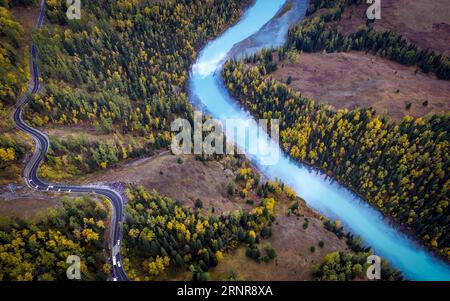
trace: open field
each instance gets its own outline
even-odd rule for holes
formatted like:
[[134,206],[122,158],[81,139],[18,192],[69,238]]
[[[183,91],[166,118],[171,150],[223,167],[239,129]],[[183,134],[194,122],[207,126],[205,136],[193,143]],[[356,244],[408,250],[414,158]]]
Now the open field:
[[[437,114],[450,111],[450,86],[447,81],[438,80],[434,75],[416,74],[414,67],[407,67],[383,58],[361,52],[353,52],[349,53],[331,53],[327,54],[317,53],[308,54],[304,53],[299,55],[296,64],[287,60],[278,63],[279,69],[272,74],[272,77],[285,83],[290,75],[292,82],[289,86],[300,92],[307,97],[322,102],[330,104],[336,108],[354,109],[356,107],[373,107],[380,114],[384,113],[397,121],[407,115],[419,117],[429,114]],[[407,103],[411,103],[411,107],[407,109]],[[424,101],[428,102],[425,107]]]

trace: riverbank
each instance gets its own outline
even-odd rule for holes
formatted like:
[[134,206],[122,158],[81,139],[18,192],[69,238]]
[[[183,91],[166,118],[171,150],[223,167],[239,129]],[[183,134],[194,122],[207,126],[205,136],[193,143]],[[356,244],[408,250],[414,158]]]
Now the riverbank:
[[[363,237],[364,241],[373,247],[377,254],[388,260],[403,272],[407,278],[414,280],[450,279],[450,270],[448,266],[432,257],[422,248],[418,247],[402,233],[399,232],[388,224],[380,213],[372,208],[362,199],[357,197],[347,189],[335,183],[331,183],[324,176],[312,174],[306,167],[295,165],[284,153],[275,165],[262,167],[263,172],[271,179],[277,178],[286,183],[296,191],[298,195],[307,201],[308,205],[329,217],[341,219],[354,233]],[[215,40],[203,50],[194,68],[191,87],[192,93],[201,103],[213,117],[221,119],[233,118],[238,119],[245,119],[249,117],[248,113],[239,109],[236,102],[224,89],[218,74],[222,66],[220,61],[210,61],[216,55],[215,50],[230,51],[236,43],[246,39],[245,35],[250,32],[245,28],[261,15],[252,15],[257,9],[253,8],[245,19],[240,22],[223,36]],[[208,66],[207,73],[195,68],[196,65]],[[259,46],[269,48],[273,45],[269,41],[267,45],[263,43]],[[261,157],[251,159],[257,166]],[[279,9],[271,11],[274,17]],[[398,256],[399,252],[402,256]]]

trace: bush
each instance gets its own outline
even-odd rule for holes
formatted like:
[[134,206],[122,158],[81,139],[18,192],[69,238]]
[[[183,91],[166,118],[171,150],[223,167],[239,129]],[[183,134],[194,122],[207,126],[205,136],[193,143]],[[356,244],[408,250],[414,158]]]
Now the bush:
[[303,229],[306,230],[309,226],[309,222],[306,218],[305,221],[303,224]]
[[290,85],[292,82],[292,78],[293,77],[289,76],[286,82],[287,85]]
[[266,243],[268,244],[265,244],[264,249],[266,253],[266,254],[270,259],[274,259],[277,255],[276,252],[270,243]]
[[233,196],[235,194],[236,190],[236,185],[234,181],[230,181],[227,186],[227,191],[230,196]]
[[200,209],[204,208],[203,207],[203,203],[202,202],[198,197],[195,201],[195,208]]
[[239,281],[240,279],[239,275],[237,271],[234,269],[232,268],[228,270],[228,277],[227,277],[229,281]]
[[253,246],[248,247],[246,251],[246,256],[253,259],[257,261],[259,261],[259,260],[261,256],[260,250],[256,247],[258,246],[253,245]]
[[272,235],[272,231],[270,227],[264,227],[261,231],[261,237],[264,238],[268,238]]

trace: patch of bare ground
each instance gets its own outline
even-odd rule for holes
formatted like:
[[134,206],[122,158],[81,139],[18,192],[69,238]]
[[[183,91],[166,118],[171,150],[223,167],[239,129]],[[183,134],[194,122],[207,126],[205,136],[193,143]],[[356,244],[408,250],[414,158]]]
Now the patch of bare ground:
[[101,185],[105,185],[120,182],[137,186],[142,186],[148,190],[155,190],[162,195],[167,196],[182,203],[185,207],[194,208],[194,204],[197,199],[201,200],[204,208],[214,208],[217,213],[228,212],[235,210],[245,205],[243,201],[239,204],[227,195],[227,184],[236,177],[230,169],[226,173],[226,168],[223,162],[213,161],[208,161],[204,162],[196,160],[194,155],[175,156],[168,151],[163,151],[152,157],[135,160],[131,160],[121,163],[118,168],[97,172],[78,180],[85,184],[96,183]]
[[31,37],[31,33],[35,26],[39,12],[39,3],[37,3],[27,7],[21,6],[19,5],[14,7],[10,10],[15,19],[21,24],[24,30],[25,37],[26,39],[30,39]]
[[28,220],[37,221],[45,214],[48,209],[53,208],[61,204],[62,197],[61,194],[38,192],[23,186],[10,184],[10,185],[0,187],[0,216],[11,218],[18,218]]
[[[404,0],[381,0],[381,20],[376,20],[375,25],[375,29],[382,30],[393,30],[399,33],[415,44],[424,49],[430,49],[450,56],[450,6],[448,0],[416,0],[412,1]],[[348,34],[354,32],[358,26],[365,24],[367,20],[366,13],[368,6],[364,5],[352,6],[346,7],[342,19],[336,24],[342,27],[343,33]]]
[[[16,6],[10,9],[10,11],[14,18],[14,20],[20,23],[23,29],[23,35],[19,35],[19,41],[20,47],[16,51],[17,56],[18,54],[18,59],[21,63],[25,61],[25,54],[28,48],[31,43],[31,35],[38,17],[39,15],[39,3],[26,7],[22,6]],[[28,68],[26,61],[22,68]]]
[[407,115],[419,117],[429,114],[437,114],[450,111],[450,84],[446,81],[439,80],[433,75],[427,75],[415,72],[415,67],[408,67],[389,60],[361,52],[351,52],[349,53],[331,53],[327,54],[317,53],[308,54],[303,53],[298,56],[297,62],[285,61],[278,63],[278,70],[272,73],[272,77],[285,83],[290,76],[292,81],[290,87],[300,92],[305,96],[321,102],[327,103],[338,109],[342,108],[353,109],[357,107],[373,107],[380,114],[384,113],[394,120],[399,121]]

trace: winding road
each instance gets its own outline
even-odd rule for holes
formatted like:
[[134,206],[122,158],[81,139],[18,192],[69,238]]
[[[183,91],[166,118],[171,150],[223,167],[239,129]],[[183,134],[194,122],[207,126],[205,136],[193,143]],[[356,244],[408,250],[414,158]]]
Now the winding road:
[[[36,144],[35,150],[33,156],[26,166],[23,175],[28,186],[33,189],[40,191],[46,191],[66,193],[94,193],[106,197],[112,205],[113,209],[110,238],[111,250],[111,262],[113,263],[112,276],[114,281],[125,281],[129,280],[121,264],[120,239],[121,241],[121,225],[123,218],[123,206],[124,202],[120,194],[113,190],[107,188],[89,187],[85,187],[62,185],[54,185],[43,182],[38,176],[37,172],[40,165],[44,159],[49,147],[49,140],[47,136],[38,130],[31,127],[25,123],[22,117],[23,107],[29,102],[29,98],[25,94],[20,97],[16,108],[13,114],[13,119],[19,129],[29,134],[35,140]],[[36,49],[34,44],[31,49],[30,64],[30,80],[26,94],[33,94],[40,90],[39,72],[36,63]],[[42,0],[38,19],[35,27],[39,28],[43,25],[45,14],[45,0]]]

